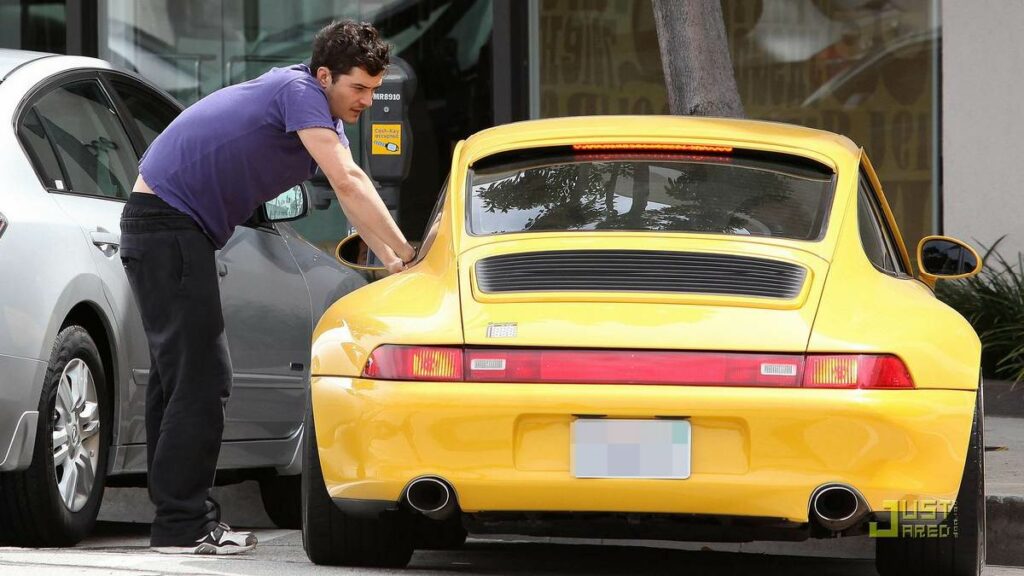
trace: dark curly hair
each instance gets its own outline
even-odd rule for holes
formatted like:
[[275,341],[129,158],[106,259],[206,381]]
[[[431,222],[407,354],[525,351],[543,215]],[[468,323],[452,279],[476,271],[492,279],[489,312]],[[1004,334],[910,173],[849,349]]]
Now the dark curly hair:
[[390,46],[381,39],[377,30],[369,23],[357,23],[351,20],[340,20],[331,23],[323,28],[314,36],[310,69],[315,74],[319,67],[326,67],[331,70],[332,78],[336,80],[339,75],[346,74],[354,67],[360,67],[373,77],[383,72],[390,62]]

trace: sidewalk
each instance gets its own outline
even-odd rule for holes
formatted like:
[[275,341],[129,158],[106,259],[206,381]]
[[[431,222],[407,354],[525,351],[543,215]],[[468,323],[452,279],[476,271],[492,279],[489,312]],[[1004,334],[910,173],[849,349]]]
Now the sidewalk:
[[985,383],[985,423],[986,471],[988,561],[993,564],[1016,566],[1024,566],[1024,548],[1020,545],[1024,540],[1024,383],[1014,386],[1007,382],[988,379]]

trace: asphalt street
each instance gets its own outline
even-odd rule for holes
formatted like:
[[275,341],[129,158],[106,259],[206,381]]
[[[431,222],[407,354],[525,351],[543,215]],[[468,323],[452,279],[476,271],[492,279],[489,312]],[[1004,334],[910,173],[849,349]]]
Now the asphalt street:
[[[381,570],[323,567],[310,564],[303,551],[300,532],[291,530],[257,529],[261,544],[252,554],[218,558],[161,555],[148,550],[148,524],[101,521],[92,537],[73,549],[42,549],[0,548],[0,573],[5,576],[76,575],[238,575],[265,576],[339,574],[454,574],[463,575],[524,574],[576,575],[581,574],[674,574],[731,575],[735,574],[868,576],[875,575],[868,540],[859,538],[847,543],[752,544],[748,545],[696,544],[646,541],[616,542],[611,541],[526,538],[507,536],[469,539],[464,549],[453,551],[418,551],[407,570]],[[989,567],[985,575],[1024,575],[1024,569]]]

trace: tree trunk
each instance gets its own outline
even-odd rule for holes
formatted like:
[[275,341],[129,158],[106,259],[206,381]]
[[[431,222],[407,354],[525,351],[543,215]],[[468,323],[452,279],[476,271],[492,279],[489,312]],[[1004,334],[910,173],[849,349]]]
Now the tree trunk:
[[641,162],[634,163],[632,203],[628,213],[628,222],[639,225],[642,220],[643,215],[647,208],[650,192],[650,167],[647,163]]
[[736,117],[741,118],[745,116],[738,92],[726,37],[720,0],[652,0],[662,62],[668,93],[669,107],[672,114],[681,115]]

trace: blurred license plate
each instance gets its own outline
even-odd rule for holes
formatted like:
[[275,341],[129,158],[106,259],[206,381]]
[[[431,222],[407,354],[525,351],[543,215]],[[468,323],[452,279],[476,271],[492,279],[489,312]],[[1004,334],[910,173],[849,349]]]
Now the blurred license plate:
[[606,419],[579,418],[572,422],[572,455],[574,476],[578,478],[631,478],[654,479],[684,479],[690,476],[691,444],[690,421],[661,419],[650,420]]

